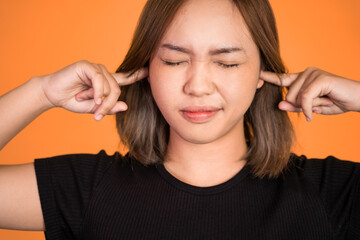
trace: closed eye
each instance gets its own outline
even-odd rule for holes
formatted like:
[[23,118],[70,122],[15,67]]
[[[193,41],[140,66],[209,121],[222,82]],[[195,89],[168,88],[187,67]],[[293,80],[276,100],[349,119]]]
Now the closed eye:
[[[225,68],[230,68],[237,67],[240,65],[238,64],[226,64],[219,62],[217,62],[218,65]],[[177,66],[181,64],[182,63],[184,62],[171,62],[163,60],[162,60],[166,65],[173,66]]]
[[177,66],[181,64],[183,62],[171,62],[163,60],[162,60],[166,65],[173,66]]
[[218,63],[221,67],[228,68],[237,67],[240,65],[238,64],[229,64],[229,65],[218,62]]

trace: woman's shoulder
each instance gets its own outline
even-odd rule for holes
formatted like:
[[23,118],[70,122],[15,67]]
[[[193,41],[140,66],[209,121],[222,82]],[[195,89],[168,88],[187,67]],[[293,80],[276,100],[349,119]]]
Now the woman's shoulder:
[[347,160],[342,160],[333,156],[328,156],[324,158],[309,158],[303,155],[299,156],[294,154],[291,159],[293,172],[293,176],[300,181],[295,181],[296,184],[300,183],[313,193],[320,199],[328,214],[330,221],[333,222],[333,226],[341,227],[342,224],[349,224],[350,227],[358,228],[360,209],[360,163]]
[[324,158],[309,158],[304,155],[300,155],[292,154],[289,164],[291,170],[290,172],[294,173],[302,179],[308,182],[311,182],[311,185],[314,186],[317,191],[323,193],[329,191],[335,193],[335,192],[344,190],[344,188],[355,187],[360,187],[360,163],[348,160],[342,160],[334,156],[330,155]]
[[103,148],[96,153],[73,153],[57,155],[52,156],[48,157],[36,158],[34,162],[40,164],[45,164],[58,165],[65,164],[88,165],[95,165],[99,164],[106,165],[110,165],[116,162],[124,162],[132,161],[128,154],[124,155],[117,151],[112,154],[108,154]]
[[117,162],[121,162],[126,158],[118,152],[110,155],[103,149],[96,153],[75,153],[51,156],[51,157],[36,158],[34,161],[35,170],[39,181],[44,180],[45,182],[49,179],[54,179],[51,181],[57,181],[61,183],[67,184],[67,182],[76,181],[86,182],[94,186],[98,184],[109,169]]
[[331,155],[324,158],[310,158],[305,155],[297,155],[292,152],[290,159],[289,164],[299,170],[309,174],[318,172],[325,173],[337,173],[342,174],[346,172],[359,171],[360,166],[360,162],[358,162],[347,160],[343,160]]
[[34,159],[34,164],[41,203],[46,226],[54,226],[46,233],[51,235],[58,234],[62,234],[63,226],[68,226],[73,232],[77,232],[80,228],[84,214],[99,186],[108,175],[110,170],[117,166],[119,162],[125,162],[126,157],[117,152],[113,154],[109,154],[103,149],[96,153],[74,153]]
[[45,173],[53,176],[54,177],[59,176],[61,179],[64,175],[69,176],[78,176],[81,178],[86,178],[97,179],[96,182],[100,180],[106,174],[110,171],[116,174],[133,172],[146,173],[150,169],[143,165],[128,153],[124,154],[117,151],[112,154],[109,154],[103,149],[96,153],[74,153],[35,159],[34,163],[35,169],[37,173]]

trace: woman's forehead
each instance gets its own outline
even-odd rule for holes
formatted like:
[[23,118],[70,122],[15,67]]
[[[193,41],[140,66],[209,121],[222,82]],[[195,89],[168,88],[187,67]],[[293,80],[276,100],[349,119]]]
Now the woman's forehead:
[[246,49],[250,47],[249,45],[254,44],[251,37],[244,20],[240,12],[234,4],[229,0],[192,0],[186,2],[178,11],[165,33],[161,42],[161,45],[168,43],[185,46],[192,46],[195,48],[205,48],[207,49],[217,47],[236,47]]

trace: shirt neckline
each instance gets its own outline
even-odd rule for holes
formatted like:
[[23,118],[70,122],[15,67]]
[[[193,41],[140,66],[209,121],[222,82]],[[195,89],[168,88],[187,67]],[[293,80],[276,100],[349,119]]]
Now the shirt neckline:
[[204,195],[214,194],[222,192],[227,190],[233,187],[241,181],[249,172],[249,167],[247,163],[247,162],[239,172],[238,172],[231,178],[223,183],[212,186],[206,187],[201,187],[189,184],[184,182],[180,180],[175,177],[169,172],[167,170],[162,163],[160,164],[156,164],[155,166],[160,175],[169,183],[175,187],[179,189],[190,193]]

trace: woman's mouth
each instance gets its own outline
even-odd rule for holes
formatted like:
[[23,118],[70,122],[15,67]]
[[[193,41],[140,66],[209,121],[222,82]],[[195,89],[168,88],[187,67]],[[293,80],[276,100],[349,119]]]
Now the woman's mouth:
[[187,120],[194,123],[203,123],[208,121],[214,117],[221,109],[220,108],[212,107],[204,107],[190,106],[192,107],[183,108],[185,109],[181,110],[182,116]]

